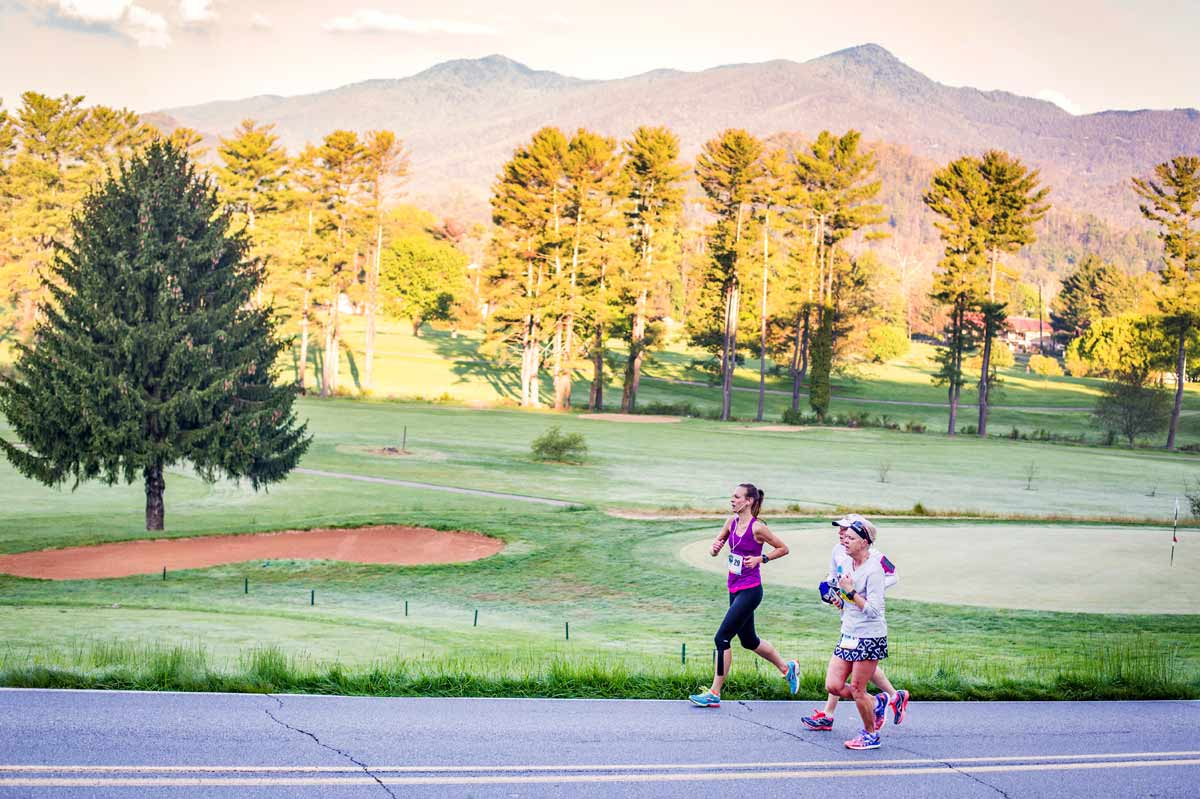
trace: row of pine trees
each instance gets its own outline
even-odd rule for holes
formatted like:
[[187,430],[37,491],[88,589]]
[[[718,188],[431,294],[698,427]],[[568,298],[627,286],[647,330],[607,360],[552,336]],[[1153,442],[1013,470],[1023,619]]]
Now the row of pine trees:
[[[742,352],[760,358],[758,418],[763,419],[767,359],[787,368],[796,413],[805,383],[814,413],[828,414],[832,375],[890,329],[907,339],[907,307],[899,311],[874,241],[887,235],[889,212],[878,200],[877,158],[856,132],[822,133],[810,142],[727,129],[704,144],[692,164],[682,160],[678,136],[664,127],[642,126],[621,142],[592,131],[543,128],[515,150],[491,188],[492,227],[473,229],[397,204],[410,165],[407,151],[392,131],[335,131],[290,156],[270,127],[246,120],[207,157],[222,201],[234,212],[266,269],[255,302],[281,312],[296,340],[296,382],[305,388],[308,363],[318,364],[321,394],[337,393],[344,348],[343,298],[355,304],[366,318],[361,388],[372,389],[379,316],[411,319],[416,333],[425,319],[483,323],[487,353],[519,369],[521,404],[540,405],[542,371],[550,373],[554,408],[570,407],[573,373],[590,368],[589,407],[605,408],[604,388],[616,367],[623,411],[635,411],[645,359],[663,342],[665,318],[681,317],[689,341],[710,351],[712,375],[722,391],[721,419],[730,418],[734,371]],[[956,159],[935,173],[923,196],[944,245],[928,297],[941,308],[944,331],[936,380],[948,387],[949,433],[955,434],[961,390],[978,367],[978,435],[985,435],[996,367],[992,354],[1020,277],[1008,262],[1032,242],[1050,203],[1037,173],[1007,153],[995,150]],[[1127,276],[1087,258],[1066,279],[1051,322],[1072,345],[1067,357],[1144,391],[1155,374],[1175,372],[1176,392],[1167,443],[1174,446],[1189,353],[1196,341],[1200,158],[1181,156],[1132,181],[1146,218],[1158,225],[1164,245],[1163,268],[1154,276]],[[28,92],[14,113],[0,112],[0,306],[9,335],[27,339],[47,291],[45,275],[82,196],[119,162],[163,135],[130,112]],[[1146,368],[1123,369],[1094,338],[1135,305],[1142,330],[1155,331],[1155,355],[1126,354]],[[198,133],[179,127],[166,138],[194,159],[206,158]],[[1112,302],[1096,300],[1099,284],[1114,285]],[[623,341],[624,361],[609,352],[613,340]],[[466,274],[469,260],[477,261],[475,283]],[[1171,342],[1170,364],[1164,365],[1165,340]]]

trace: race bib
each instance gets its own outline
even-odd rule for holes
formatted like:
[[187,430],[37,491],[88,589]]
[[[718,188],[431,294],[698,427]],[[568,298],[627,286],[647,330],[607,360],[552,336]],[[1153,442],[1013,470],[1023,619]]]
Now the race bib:
[[740,576],[742,572],[743,560],[743,556],[731,552],[728,556],[728,569],[731,574],[738,575]]
[[860,638],[843,635],[838,646],[845,651],[852,651],[858,648],[860,640]]

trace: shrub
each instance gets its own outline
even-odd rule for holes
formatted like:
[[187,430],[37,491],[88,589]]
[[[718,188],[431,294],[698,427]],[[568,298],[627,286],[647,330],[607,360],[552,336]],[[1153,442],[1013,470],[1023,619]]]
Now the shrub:
[[1080,346],[1082,339],[1077,338],[1070,343],[1065,352],[1064,359],[1064,363],[1067,373],[1074,377],[1086,377],[1089,373],[1091,368],[1089,361],[1080,353]]
[[1029,367],[1032,372],[1044,377],[1055,376],[1063,376],[1063,371],[1057,359],[1039,354],[1032,354],[1029,359]]
[[1200,518],[1200,481],[1195,481],[1188,486],[1185,486],[1184,492],[1189,504],[1192,516],[1195,518]]
[[905,424],[904,428],[907,432],[914,433],[925,433],[927,429],[926,425],[922,423],[910,420]]
[[579,433],[563,433],[558,426],[554,425],[532,441],[531,446],[532,455],[535,460],[568,463],[581,463],[586,459],[588,450],[583,436]]
[[1164,389],[1124,382],[1114,381],[1105,384],[1102,395],[1093,412],[1098,422],[1111,436],[1120,435],[1126,439],[1130,448],[1134,446],[1136,437],[1143,434],[1156,433],[1167,427],[1172,409],[1171,399]]
[[782,423],[789,425],[805,425],[808,421],[808,417],[799,409],[795,409],[787,408],[782,415]]
[[884,324],[873,327],[868,330],[866,337],[866,344],[867,354],[870,360],[877,363],[887,362],[903,356],[909,351],[910,343],[904,329],[900,326]]

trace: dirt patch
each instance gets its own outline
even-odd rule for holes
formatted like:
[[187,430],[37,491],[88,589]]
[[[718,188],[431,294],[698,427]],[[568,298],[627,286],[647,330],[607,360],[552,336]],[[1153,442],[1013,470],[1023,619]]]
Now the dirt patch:
[[389,457],[404,457],[411,456],[413,453],[407,450],[403,450],[399,448],[390,447],[374,448],[367,449],[366,452],[371,454]]
[[742,425],[742,429],[773,432],[808,432],[825,430],[826,431],[845,431],[861,429],[844,426],[820,426],[816,425],[810,426],[782,425]]
[[160,572],[164,566],[170,571],[268,559],[348,561],[358,563],[407,565],[474,561],[495,554],[503,548],[502,541],[475,533],[442,531],[404,526],[376,526],[351,529],[323,529],[255,534],[129,541],[90,546],[0,555],[0,572],[26,577],[57,580],[110,578]]
[[581,415],[577,418],[582,419],[639,423],[676,423],[682,421],[682,417],[664,415],[642,414],[608,413],[590,413]]

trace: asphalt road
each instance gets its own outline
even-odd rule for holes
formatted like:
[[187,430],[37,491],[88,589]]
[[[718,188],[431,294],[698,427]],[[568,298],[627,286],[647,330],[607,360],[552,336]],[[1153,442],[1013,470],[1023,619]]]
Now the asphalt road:
[[1200,795],[1200,702],[1038,703],[912,703],[904,725],[884,727],[884,748],[870,752],[849,752],[841,744],[856,731],[850,707],[841,708],[834,733],[803,732],[798,719],[814,705],[812,701],[727,703],[717,711],[693,708],[684,701],[401,699],[307,696],[40,691],[0,689],[0,797],[431,797],[751,797],[844,796],[867,797],[1195,797]]

